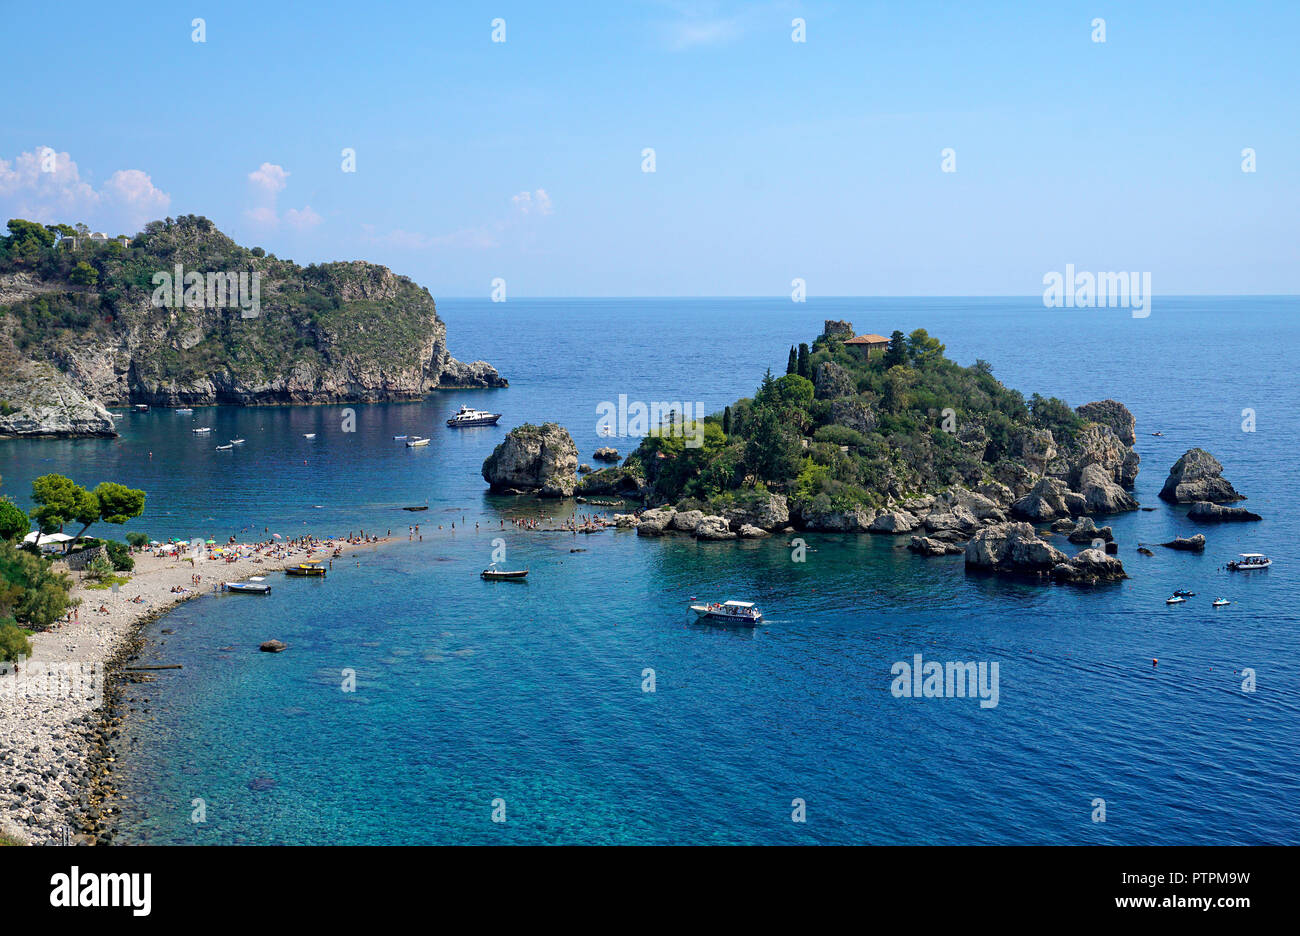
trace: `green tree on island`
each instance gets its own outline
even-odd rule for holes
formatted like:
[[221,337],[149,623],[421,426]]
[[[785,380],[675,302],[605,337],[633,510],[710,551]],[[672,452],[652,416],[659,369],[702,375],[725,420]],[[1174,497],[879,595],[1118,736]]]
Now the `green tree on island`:
[[798,356],[795,347],[792,345],[790,349],[786,372],[787,375],[797,373],[798,361]]
[[811,381],[812,377],[810,358],[810,350],[807,343],[800,343],[798,348],[797,365],[796,371],[797,375]]
[[906,365],[908,361],[908,350],[905,336],[901,330],[894,330],[891,335],[890,341],[883,357],[883,363],[886,370],[896,366]]

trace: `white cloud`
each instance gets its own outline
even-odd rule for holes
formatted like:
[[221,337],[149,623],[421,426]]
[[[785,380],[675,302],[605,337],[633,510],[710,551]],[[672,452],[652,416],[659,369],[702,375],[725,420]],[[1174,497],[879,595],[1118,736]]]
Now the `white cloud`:
[[287,178],[291,174],[279,165],[264,162],[259,168],[248,175],[248,179],[255,186],[271,196],[275,196],[285,188]]
[[141,170],[132,169],[116,171],[105,184],[102,194],[106,203],[115,207],[136,228],[142,227],[145,222],[164,216],[171,200],[169,195],[154,186],[150,176]]
[[290,209],[285,212],[285,221],[291,226],[300,231],[308,230],[322,223],[322,217],[309,206],[305,206],[302,210]]
[[526,191],[521,192],[512,197],[512,202],[518,211],[524,214],[535,213],[543,215],[550,215],[553,211],[552,201],[548,193],[543,189],[538,188],[533,194]]
[[277,228],[282,221],[299,232],[310,230],[322,222],[322,217],[308,206],[298,209],[286,209],[282,218],[278,205],[279,194],[287,187],[287,180],[291,173],[278,164],[264,162],[247,176],[251,191],[251,205],[244,213],[246,218],[258,227]]
[[93,227],[115,230],[137,230],[147,221],[164,215],[171,200],[170,196],[153,185],[149,175],[138,169],[117,170],[99,191],[81,177],[79,168],[69,153],[42,146],[21,154],[11,163],[0,158],[0,208],[7,217],[20,217],[45,223],[90,222]]

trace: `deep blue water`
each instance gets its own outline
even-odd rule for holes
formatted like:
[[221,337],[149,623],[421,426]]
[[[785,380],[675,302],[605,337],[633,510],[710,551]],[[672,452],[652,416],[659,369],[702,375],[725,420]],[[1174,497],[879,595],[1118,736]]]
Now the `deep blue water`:
[[[122,839],[135,842],[228,843],[1206,843],[1300,842],[1300,662],[1296,594],[1298,391],[1291,369],[1300,343],[1300,299],[1159,297],[1146,320],[1122,310],[1045,310],[1038,299],[633,300],[440,301],[454,355],[491,360],[512,382],[509,390],[442,393],[421,404],[355,406],[356,432],[342,432],[345,407],[198,409],[193,418],[163,411],[123,418],[121,439],[0,443],[2,490],[23,503],[32,476],[58,470],[89,484],[114,478],[149,491],[146,517],[132,525],[158,536],[393,530],[399,543],[340,563],[326,582],[274,579],[270,597],[210,596],[189,603],[152,626],[149,659],[185,665],[132,692],[151,703],[133,718],[118,778],[131,796]],[[983,357],[1007,385],[1081,402],[1113,396],[1138,418],[1139,501],[1157,510],[1111,518],[1131,580],[1090,591],[966,577],[960,557],[922,560],[898,548],[906,538],[805,535],[813,551],[801,565],[778,540],[711,545],[611,532],[590,536],[500,532],[501,518],[538,509],[535,502],[485,496],[479,465],[511,425],[555,419],[570,429],[585,461],[599,444],[632,445],[596,435],[596,403],[619,399],[700,401],[711,411],[753,391],[767,365],[782,373],[790,344],[814,338],[826,318],[849,318],[860,332],[926,327],[963,364]],[[1263,523],[1197,528],[1155,496],[1173,460],[1197,444],[1214,452]],[[987,710],[971,699],[894,699],[890,666],[917,653],[938,661],[999,661],[1000,704]],[[754,598],[769,620],[752,634],[689,623],[686,602],[693,596]],[[484,583],[476,575],[503,534],[512,564],[531,567],[528,584]],[[441,422],[462,402],[505,413],[502,428],[450,431]],[[1266,572],[1231,576],[1222,563],[1245,550],[1270,552],[1278,564]],[[1202,531],[1211,543],[1203,556],[1134,547]],[[1199,593],[1187,605],[1167,609],[1162,600],[1177,586]],[[409,451],[393,434],[432,434],[430,447]],[[236,452],[214,452],[214,444],[238,434],[249,442]],[[279,656],[256,651],[271,636],[292,645]],[[1241,691],[1241,668],[1257,671],[1258,692]],[[807,823],[791,822],[792,799],[807,801]],[[1092,822],[1093,798],[1107,800],[1107,822]],[[356,670],[357,692],[341,692],[342,670]],[[194,798],[206,801],[207,822],[191,823]],[[491,822],[493,799],[504,799],[507,822]],[[1241,431],[1244,408],[1256,411],[1256,432]],[[420,520],[424,542],[405,541],[412,520]],[[644,670],[655,671],[656,692],[642,692]],[[1208,603],[1222,593],[1235,603],[1216,612]],[[208,440],[189,433],[193,424],[214,426]],[[427,514],[396,509],[428,500]]]

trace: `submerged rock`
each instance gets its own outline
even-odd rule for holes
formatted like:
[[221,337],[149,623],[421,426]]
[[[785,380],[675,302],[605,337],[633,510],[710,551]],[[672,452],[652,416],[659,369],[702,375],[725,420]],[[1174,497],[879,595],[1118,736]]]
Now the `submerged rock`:
[[1206,537],[1202,534],[1197,534],[1189,538],[1177,537],[1173,541],[1166,542],[1161,544],[1162,546],[1176,550],[1200,552],[1204,551],[1206,544]]
[[1188,512],[1188,518],[1196,522],[1238,522],[1259,521],[1263,519],[1260,515],[1239,507],[1227,507],[1203,501],[1197,501]]
[[1159,494],[1160,498],[1173,503],[1193,503],[1199,501],[1218,503],[1245,500],[1222,475],[1222,465],[1212,454],[1200,448],[1193,448],[1184,453],[1171,468],[1169,475]]
[[482,475],[494,493],[523,490],[535,492],[542,497],[569,497],[575,493],[578,451],[567,430],[553,422],[538,426],[527,424],[513,429],[482,464]]

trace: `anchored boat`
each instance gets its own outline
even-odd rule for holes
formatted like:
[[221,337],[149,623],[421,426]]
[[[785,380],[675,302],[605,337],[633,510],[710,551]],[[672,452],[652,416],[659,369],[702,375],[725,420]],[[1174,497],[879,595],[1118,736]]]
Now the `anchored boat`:
[[494,565],[484,570],[480,573],[481,577],[486,580],[523,580],[528,574],[528,569],[511,571],[503,570],[497,570]]
[[305,577],[326,577],[326,570],[324,566],[320,564],[322,560],[308,560],[296,566],[289,567],[284,570],[287,575]]
[[423,438],[417,437],[406,442],[406,447],[419,447],[426,446],[430,443],[430,438]]
[[1273,562],[1266,555],[1255,553],[1245,553],[1240,555],[1240,559],[1231,561],[1226,565],[1230,570],[1239,571],[1269,568]]
[[271,586],[267,584],[258,582],[228,582],[224,583],[224,590],[240,593],[259,594],[269,594]]
[[192,432],[198,434],[203,434],[211,432],[211,427],[200,427],[192,429]]
[[446,422],[447,426],[455,427],[487,426],[494,425],[501,418],[501,414],[495,414],[485,411],[475,409],[462,405],[457,413]]
[[763,615],[752,602],[729,600],[724,602],[705,605],[691,605],[691,609],[703,620],[715,621],[720,623],[737,624],[747,626],[756,626],[762,622]]

